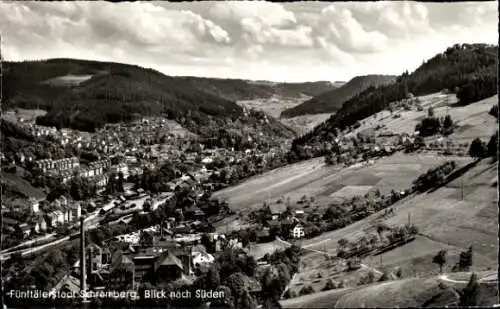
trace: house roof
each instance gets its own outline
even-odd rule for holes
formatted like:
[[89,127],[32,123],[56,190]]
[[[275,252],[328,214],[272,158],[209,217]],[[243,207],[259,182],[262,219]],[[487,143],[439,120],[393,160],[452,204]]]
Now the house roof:
[[261,231],[257,231],[256,234],[257,237],[268,237],[270,235],[269,231],[265,230],[259,230]]
[[262,286],[261,285],[257,280],[251,277],[245,276],[243,278],[243,282],[246,289],[250,292],[258,292],[262,290]]
[[19,221],[11,218],[6,217],[2,218],[2,220],[5,225],[16,225],[20,222]]
[[207,251],[205,246],[201,244],[196,245],[192,246],[191,250],[193,251],[191,252],[205,252]]
[[180,268],[181,269],[183,269],[183,265],[179,258],[176,257],[176,256],[169,252],[165,258],[160,264],[159,267],[162,266],[176,266]]
[[70,291],[76,293],[80,291],[80,283],[79,279],[74,277],[70,275],[63,281],[61,289],[62,290]]
[[112,265],[111,267],[113,270],[118,269],[133,267],[135,265],[134,264],[131,259],[120,250],[116,251],[112,254]]
[[267,222],[266,220],[266,225],[271,227],[276,226],[280,223],[279,222],[274,220],[268,220]]
[[279,214],[283,213],[287,210],[287,206],[284,204],[273,204],[269,206],[269,208],[272,214]]

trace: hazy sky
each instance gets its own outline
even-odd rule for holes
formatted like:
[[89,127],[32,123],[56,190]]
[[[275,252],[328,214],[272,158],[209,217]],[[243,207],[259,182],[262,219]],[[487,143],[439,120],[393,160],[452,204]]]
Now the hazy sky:
[[412,71],[425,60],[456,43],[498,43],[498,11],[496,2],[428,3],[406,2],[369,2],[325,3],[317,2],[273,3],[260,1],[244,2],[190,2],[178,3],[156,2],[143,3],[73,2],[5,2],[0,2],[0,30],[3,38],[2,51],[5,60],[43,59],[60,57],[122,62],[154,68],[166,74],[283,81],[348,80],[356,75],[375,74],[399,74],[405,70]]

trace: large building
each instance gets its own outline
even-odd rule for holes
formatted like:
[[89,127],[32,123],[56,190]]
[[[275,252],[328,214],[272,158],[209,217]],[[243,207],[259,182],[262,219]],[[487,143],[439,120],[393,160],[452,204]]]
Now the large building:
[[35,166],[40,170],[45,173],[49,171],[61,171],[70,170],[79,166],[79,161],[77,157],[70,157],[72,158],[67,158],[56,160],[49,159],[45,159],[39,160],[35,162]]

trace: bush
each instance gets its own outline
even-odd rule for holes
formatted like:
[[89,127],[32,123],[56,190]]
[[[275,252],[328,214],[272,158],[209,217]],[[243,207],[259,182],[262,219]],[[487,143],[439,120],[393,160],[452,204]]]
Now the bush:
[[371,271],[365,276],[361,278],[359,284],[357,285],[364,285],[373,283],[375,278],[374,272]]
[[481,139],[477,138],[472,141],[472,142],[469,149],[469,154],[471,157],[478,158],[478,159],[485,158],[487,155],[487,147],[484,142]]
[[326,291],[335,289],[336,287],[335,282],[334,284],[333,280],[329,279],[326,283],[323,289],[322,290],[322,291]]
[[308,286],[304,286],[300,291],[299,294],[300,296],[312,294],[315,292],[313,288],[309,285],[306,285]]
[[489,114],[491,115],[498,119],[499,115],[499,113],[498,104],[496,104],[490,109]]
[[390,279],[389,274],[386,272],[385,271],[378,281],[380,282],[389,281]]

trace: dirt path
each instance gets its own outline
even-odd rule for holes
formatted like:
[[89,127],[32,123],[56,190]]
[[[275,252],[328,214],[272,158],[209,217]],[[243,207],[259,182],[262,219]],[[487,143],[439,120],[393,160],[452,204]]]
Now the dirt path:
[[[493,274],[482,278],[478,280],[479,283],[492,284],[497,284],[498,282],[498,278],[496,274]],[[443,274],[438,277],[441,280],[453,283],[466,284],[470,283],[469,282],[469,280],[456,280],[448,278],[448,276],[447,274]]]

